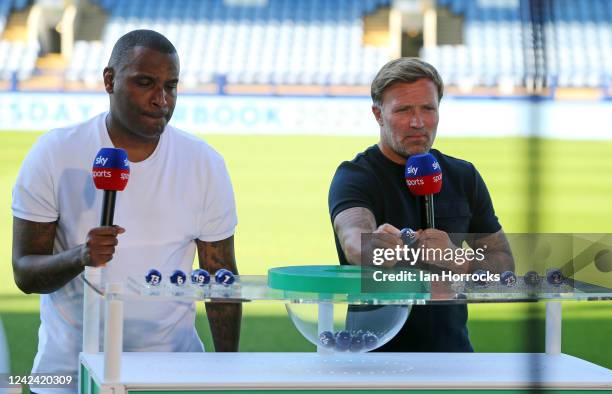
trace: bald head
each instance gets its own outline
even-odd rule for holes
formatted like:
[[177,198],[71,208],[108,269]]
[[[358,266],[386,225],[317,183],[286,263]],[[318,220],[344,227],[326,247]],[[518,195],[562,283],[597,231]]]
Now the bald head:
[[135,47],[144,47],[166,54],[176,54],[177,52],[174,46],[166,37],[159,33],[152,30],[141,29],[132,31],[120,37],[114,46],[108,63],[108,67],[116,70],[122,66],[124,61],[130,58],[129,54]]

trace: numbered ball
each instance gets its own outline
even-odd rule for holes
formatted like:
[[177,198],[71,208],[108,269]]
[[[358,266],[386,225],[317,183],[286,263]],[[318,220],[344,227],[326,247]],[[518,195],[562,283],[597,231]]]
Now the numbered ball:
[[235,280],[234,274],[230,271],[226,269],[219,269],[215,274],[215,279],[216,283],[221,284],[227,286],[231,285]]
[[204,286],[210,282],[210,275],[206,270],[202,269],[197,269],[192,271],[191,276],[191,283],[197,286]]
[[377,345],[378,343],[378,339],[376,335],[368,332],[368,333],[363,334],[364,347],[369,350],[374,349]]
[[162,275],[159,271],[155,269],[150,269],[145,277],[145,279],[146,283],[152,286],[156,286],[160,284],[162,280]]
[[500,283],[505,286],[510,287],[515,287],[517,283],[517,278],[513,271],[504,271],[500,276]]
[[530,287],[534,287],[539,285],[541,280],[539,274],[535,271],[530,271],[525,274],[524,279],[525,284]]
[[349,349],[351,344],[351,336],[349,332],[347,331],[341,331],[336,333],[335,338],[335,349],[339,351],[345,351]]
[[405,245],[410,246],[416,241],[416,237],[417,233],[413,230],[410,228],[405,228],[400,231],[400,236],[404,244]]
[[334,348],[335,344],[335,340],[334,335],[332,332],[328,331],[324,331],[320,333],[319,338],[319,343],[325,348]]
[[364,349],[365,345],[363,337],[363,334],[360,334],[352,336],[349,350],[352,352],[359,352]]
[[548,270],[546,279],[548,283],[554,286],[560,286],[563,282],[565,278],[564,277],[562,273],[559,269],[554,268],[549,270]]
[[175,270],[172,274],[170,278],[171,283],[177,286],[182,286],[185,284],[186,280],[186,276],[184,272],[180,270]]

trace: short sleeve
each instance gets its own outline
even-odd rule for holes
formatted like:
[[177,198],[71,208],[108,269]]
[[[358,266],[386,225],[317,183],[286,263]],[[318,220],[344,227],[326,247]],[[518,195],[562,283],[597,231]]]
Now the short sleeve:
[[485,183],[482,177],[477,170],[473,167],[474,175],[474,191],[473,214],[469,229],[470,233],[484,233],[491,234],[500,230],[501,226],[495,213],[490,195]]
[[375,213],[374,208],[376,205],[376,194],[377,182],[373,175],[363,168],[353,163],[347,162],[343,162],[338,168],[332,180],[328,197],[328,203],[329,211],[332,223],[337,215],[344,210],[355,207],[361,207],[366,208]]
[[50,150],[49,140],[47,136],[42,136],[34,145],[24,160],[18,175],[13,189],[12,198],[12,212],[15,217],[26,220],[37,222],[53,222],[59,218],[59,214],[55,196],[55,187],[53,177],[53,163],[50,161],[52,156]]
[[207,186],[203,210],[200,214],[199,226],[200,230],[198,238],[203,241],[210,242],[219,241],[228,238],[234,234],[237,223],[236,205],[231,181],[224,161],[218,156],[209,172],[209,180]]

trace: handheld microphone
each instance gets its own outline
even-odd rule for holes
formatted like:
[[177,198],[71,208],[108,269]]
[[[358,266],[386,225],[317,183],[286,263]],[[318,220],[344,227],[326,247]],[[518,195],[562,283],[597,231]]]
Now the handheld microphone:
[[92,172],[93,181],[97,189],[104,190],[104,194],[101,219],[100,226],[112,226],[113,222],[116,194],[117,191],[123,191],[125,188],[129,179],[129,164],[126,151],[119,148],[102,148],[97,154],[94,160]]
[[[115,148],[102,148],[97,154],[93,163],[92,175],[94,183],[97,189],[104,190],[104,196],[100,226],[112,226],[115,206],[116,192],[124,190],[129,178],[129,165],[126,150]],[[99,268],[87,266],[85,270],[85,276],[86,282],[93,284],[84,288],[84,311],[88,312],[83,314],[83,352],[88,353],[99,353],[100,324],[99,320],[100,304],[92,286],[101,286],[101,274]],[[157,279],[161,280],[161,273]]]
[[422,217],[426,219],[423,224],[423,228],[435,228],[433,194],[440,192],[442,185],[442,174],[440,166],[438,162],[433,155],[429,153],[414,155],[407,160],[405,168],[405,175],[406,183],[411,193],[416,196],[420,196],[422,200],[422,206],[424,211]]

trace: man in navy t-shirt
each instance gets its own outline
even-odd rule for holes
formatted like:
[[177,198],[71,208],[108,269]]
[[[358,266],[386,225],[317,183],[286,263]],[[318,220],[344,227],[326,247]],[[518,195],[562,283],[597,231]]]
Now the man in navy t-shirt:
[[[418,245],[426,248],[457,249],[465,241],[474,249],[486,245],[484,261],[471,260],[461,265],[450,262],[424,262],[433,270],[447,270],[461,274],[468,274],[480,269],[500,273],[514,268],[513,259],[506,238],[495,214],[489,193],[481,176],[471,163],[445,155],[431,148],[435,139],[439,117],[438,107],[443,94],[443,82],[434,67],[416,58],[401,58],[387,63],[378,73],[371,85],[372,111],[380,128],[380,140],[349,162],[344,162],[338,167],[329,191],[329,209],[334,229],[337,251],[341,264],[361,265],[361,233],[385,234],[385,247],[403,246],[400,229],[407,228],[418,229]],[[406,323],[398,335],[380,349],[381,351],[450,352],[473,351],[467,332],[467,309],[466,304],[414,306]],[[443,188],[434,198],[436,229],[422,229],[421,201],[410,193],[405,183],[404,168],[408,157],[430,151],[438,161],[443,173]]]

